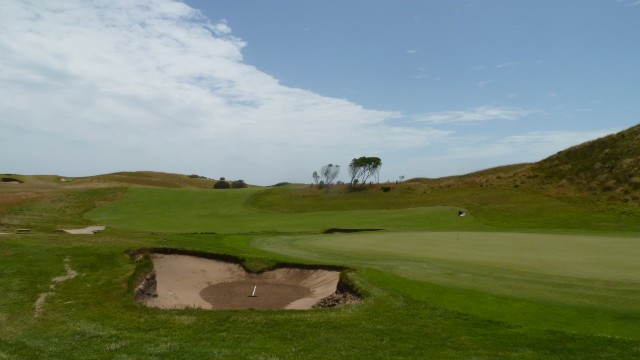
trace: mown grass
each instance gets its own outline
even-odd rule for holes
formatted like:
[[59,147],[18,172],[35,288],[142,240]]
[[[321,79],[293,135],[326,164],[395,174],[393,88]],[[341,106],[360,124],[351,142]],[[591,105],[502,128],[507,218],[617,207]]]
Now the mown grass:
[[449,229],[470,230],[484,228],[471,217],[461,219],[457,215],[457,208],[444,206],[401,209],[377,210],[355,209],[341,211],[327,210],[312,212],[286,213],[274,211],[259,210],[250,206],[252,199],[263,190],[257,188],[251,189],[216,190],[135,188],[129,190],[127,197],[119,201],[89,212],[86,216],[93,221],[128,230],[145,231],[239,233],[258,232],[319,232],[331,228],[380,228],[399,231],[408,230]]
[[252,244],[258,248],[298,258],[331,263],[345,263],[379,270],[422,282],[414,284],[417,296],[448,308],[490,319],[504,321],[518,326],[542,329],[554,329],[581,333],[640,338],[639,326],[640,310],[637,300],[640,295],[640,265],[637,261],[640,245],[636,238],[574,235],[506,233],[485,232],[479,233],[422,232],[418,233],[387,233],[267,238],[255,239]]
[[[245,358],[249,359],[404,358],[526,358],[539,359],[590,358],[639,358],[640,342],[636,335],[637,307],[632,300],[639,289],[634,279],[622,279],[624,261],[614,262],[610,280],[585,272],[588,266],[577,264],[571,276],[562,276],[562,268],[549,272],[542,259],[558,266],[566,258],[553,256],[558,248],[533,250],[532,268],[520,269],[518,263],[527,264],[527,258],[511,259],[508,251],[492,254],[497,243],[471,236],[490,235],[499,225],[509,230],[526,226],[547,233],[549,245],[562,240],[555,232],[576,233],[583,223],[599,239],[603,230],[596,222],[605,220],[627,231],[635,230],[633,222],[605,213],[604,220],[582,219],[568,225],[546,214],[564,205],[525,193],[508,193],[491,204],[491,193],[479,195],[459,190],[434,195],[433,189],[415,187],[394,201],[381,196],[400,193],[397,188],[388,193],[352,193],[328,193],[316,198],[290,200],[301,194],[294,189],[283,189],[284,193],[264,193],[259,189],[217,191],[189,189],[130,189],[122,199],[82,215],[89,209],[122,195],[122,189],[83,189],[54,191],[44,200],[9,206],[6,219],[41,229],[33,235],[0,235],[0,285],[5,295],[0,297],[0,359],[44,358],[75,359]],[[171,247],[235,255],[258,269],[278,261],[345,265],[356,269],[348,277],[367,295],[363,303],[343,308],[306,311],[243,311],[163,310],[146,308],[134,302],[130,282],[138,266],[125,252],[140,247]],[[103,234],[81,237],[51,233],[60,224],[88,224],[96,221],[110,226]],[[385,233],[319,236],[318,232],[331,227],[385,227]],[[518,195],[546,213],[520,213],[509,206]],[[460,236],[467,249],[453,249],[428,237],[434,232],[449,238]],[[64,262],[66,258],[78,276],[49,288],[54,277],[65,274]],[[40,317],[34,318],[34,302],[42,292],[49,292]],[[470,217],[458,218],[456,210],[463,206]],[[626,234],[619,234],[605,241],[624,241]],[[501,213],[511,222],[494,220]],[[568,251],[581,243],[565,244]],[[606,274],[605,268],[597,268],[595,274]],[[349,239],[357,239],[353,247],[347,247]],[[635,247],[629,247],[626,254],[632,257]],[[583,254],[599,252],[581,248]],[[219,234],[188,234],[213,231]],[[505,263],[482,263],[499,259]],[[423,201],[431,193],[433,202]]]
[[640,232],[640,225],[637,214],[623,207],[606,206],[574,198],[563,198],[550,196],[544,193],[511,186],[480,187],[476,186],[451,186],[407,184],[392,185],[392,192],[382,192],[377,186],[358,192],[349,192],[342,189],[332,189],[323,191],[308,187],[280,188],[273,188],[257,193],[251,200],[251,205],[257,208],[296,213],[300,212],[365,209],[401,209],[434,206],[451,206],[464,209],[479,222],[488,227],[510,229],[563,230],[582,230],[619,232],[623,231]]

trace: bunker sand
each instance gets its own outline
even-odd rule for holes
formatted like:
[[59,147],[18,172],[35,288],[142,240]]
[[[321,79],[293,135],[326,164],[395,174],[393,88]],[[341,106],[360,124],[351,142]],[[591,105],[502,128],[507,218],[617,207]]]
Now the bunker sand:
[[[338,271],[283,268],[258,274],[248,273],[240,265],[219,261],[184,255],[167,255],[153,254],[152,259],[154,265],[157,297],[145,297],[142,301],[146,306],[169,309],[192,307],[207,309],[310,309],[321,300],[335,293],[337,288],[340,273]],[[255,296],[251,296],[255,288]]]

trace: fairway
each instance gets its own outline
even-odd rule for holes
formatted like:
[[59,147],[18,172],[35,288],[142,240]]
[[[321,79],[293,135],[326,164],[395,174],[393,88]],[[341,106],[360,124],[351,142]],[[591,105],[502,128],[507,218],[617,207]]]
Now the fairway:
[[251,197],[264,190],[258,188],[252,189],[216,190],[135,188],[130,190],[125,198],[90,212],[85,217],[95,222],[123,229],[141,231],[241,233],[258,232],[320,232],[330,228],[380,228],[399,231],[412,230],[470,230],[486,228],[474,220],[471,216],[463,218],[457,217],[457,207],[441,206],[387,210],[365,210],[325,211],[294,213],[276,212],[256,209],[250,206]]

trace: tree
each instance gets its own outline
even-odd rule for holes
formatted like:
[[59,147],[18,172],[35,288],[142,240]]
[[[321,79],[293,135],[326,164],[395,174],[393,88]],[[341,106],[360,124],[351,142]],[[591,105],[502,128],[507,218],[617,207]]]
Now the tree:
[[320,176],[317,171],[314,171],[312,175],[314,182],[315,185],[318,185],[319,184]]
[[378,182],[379,172],[382,165],[381,159],[377,157],[367,157],[363,156],[359,158],[354,158],[349,165],[349,174],[351,178],[350,184],[352,188],[357,184],[366,184],[370,177],[374,177]]
[[340,170],[340,166],[338,165],[329,164],[322,167],[321,170],[320,174],[326,186],[327,185],[331,185],[335,179],[338,175]]

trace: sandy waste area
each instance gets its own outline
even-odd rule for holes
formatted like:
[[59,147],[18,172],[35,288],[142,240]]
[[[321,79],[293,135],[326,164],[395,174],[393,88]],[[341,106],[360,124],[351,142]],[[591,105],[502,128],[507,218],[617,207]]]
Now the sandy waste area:
[[152,258],[155,271],[155,293],[151,296],[146,296],[140,301],[147,306],[168,309],[192,307],[207,309],[309,309],[321,300],[335,293],[339,279],[339,271],[282,268],[258,274],[247,273],[240,265],[231,263],[184,255],[168,255],[154,254]]

